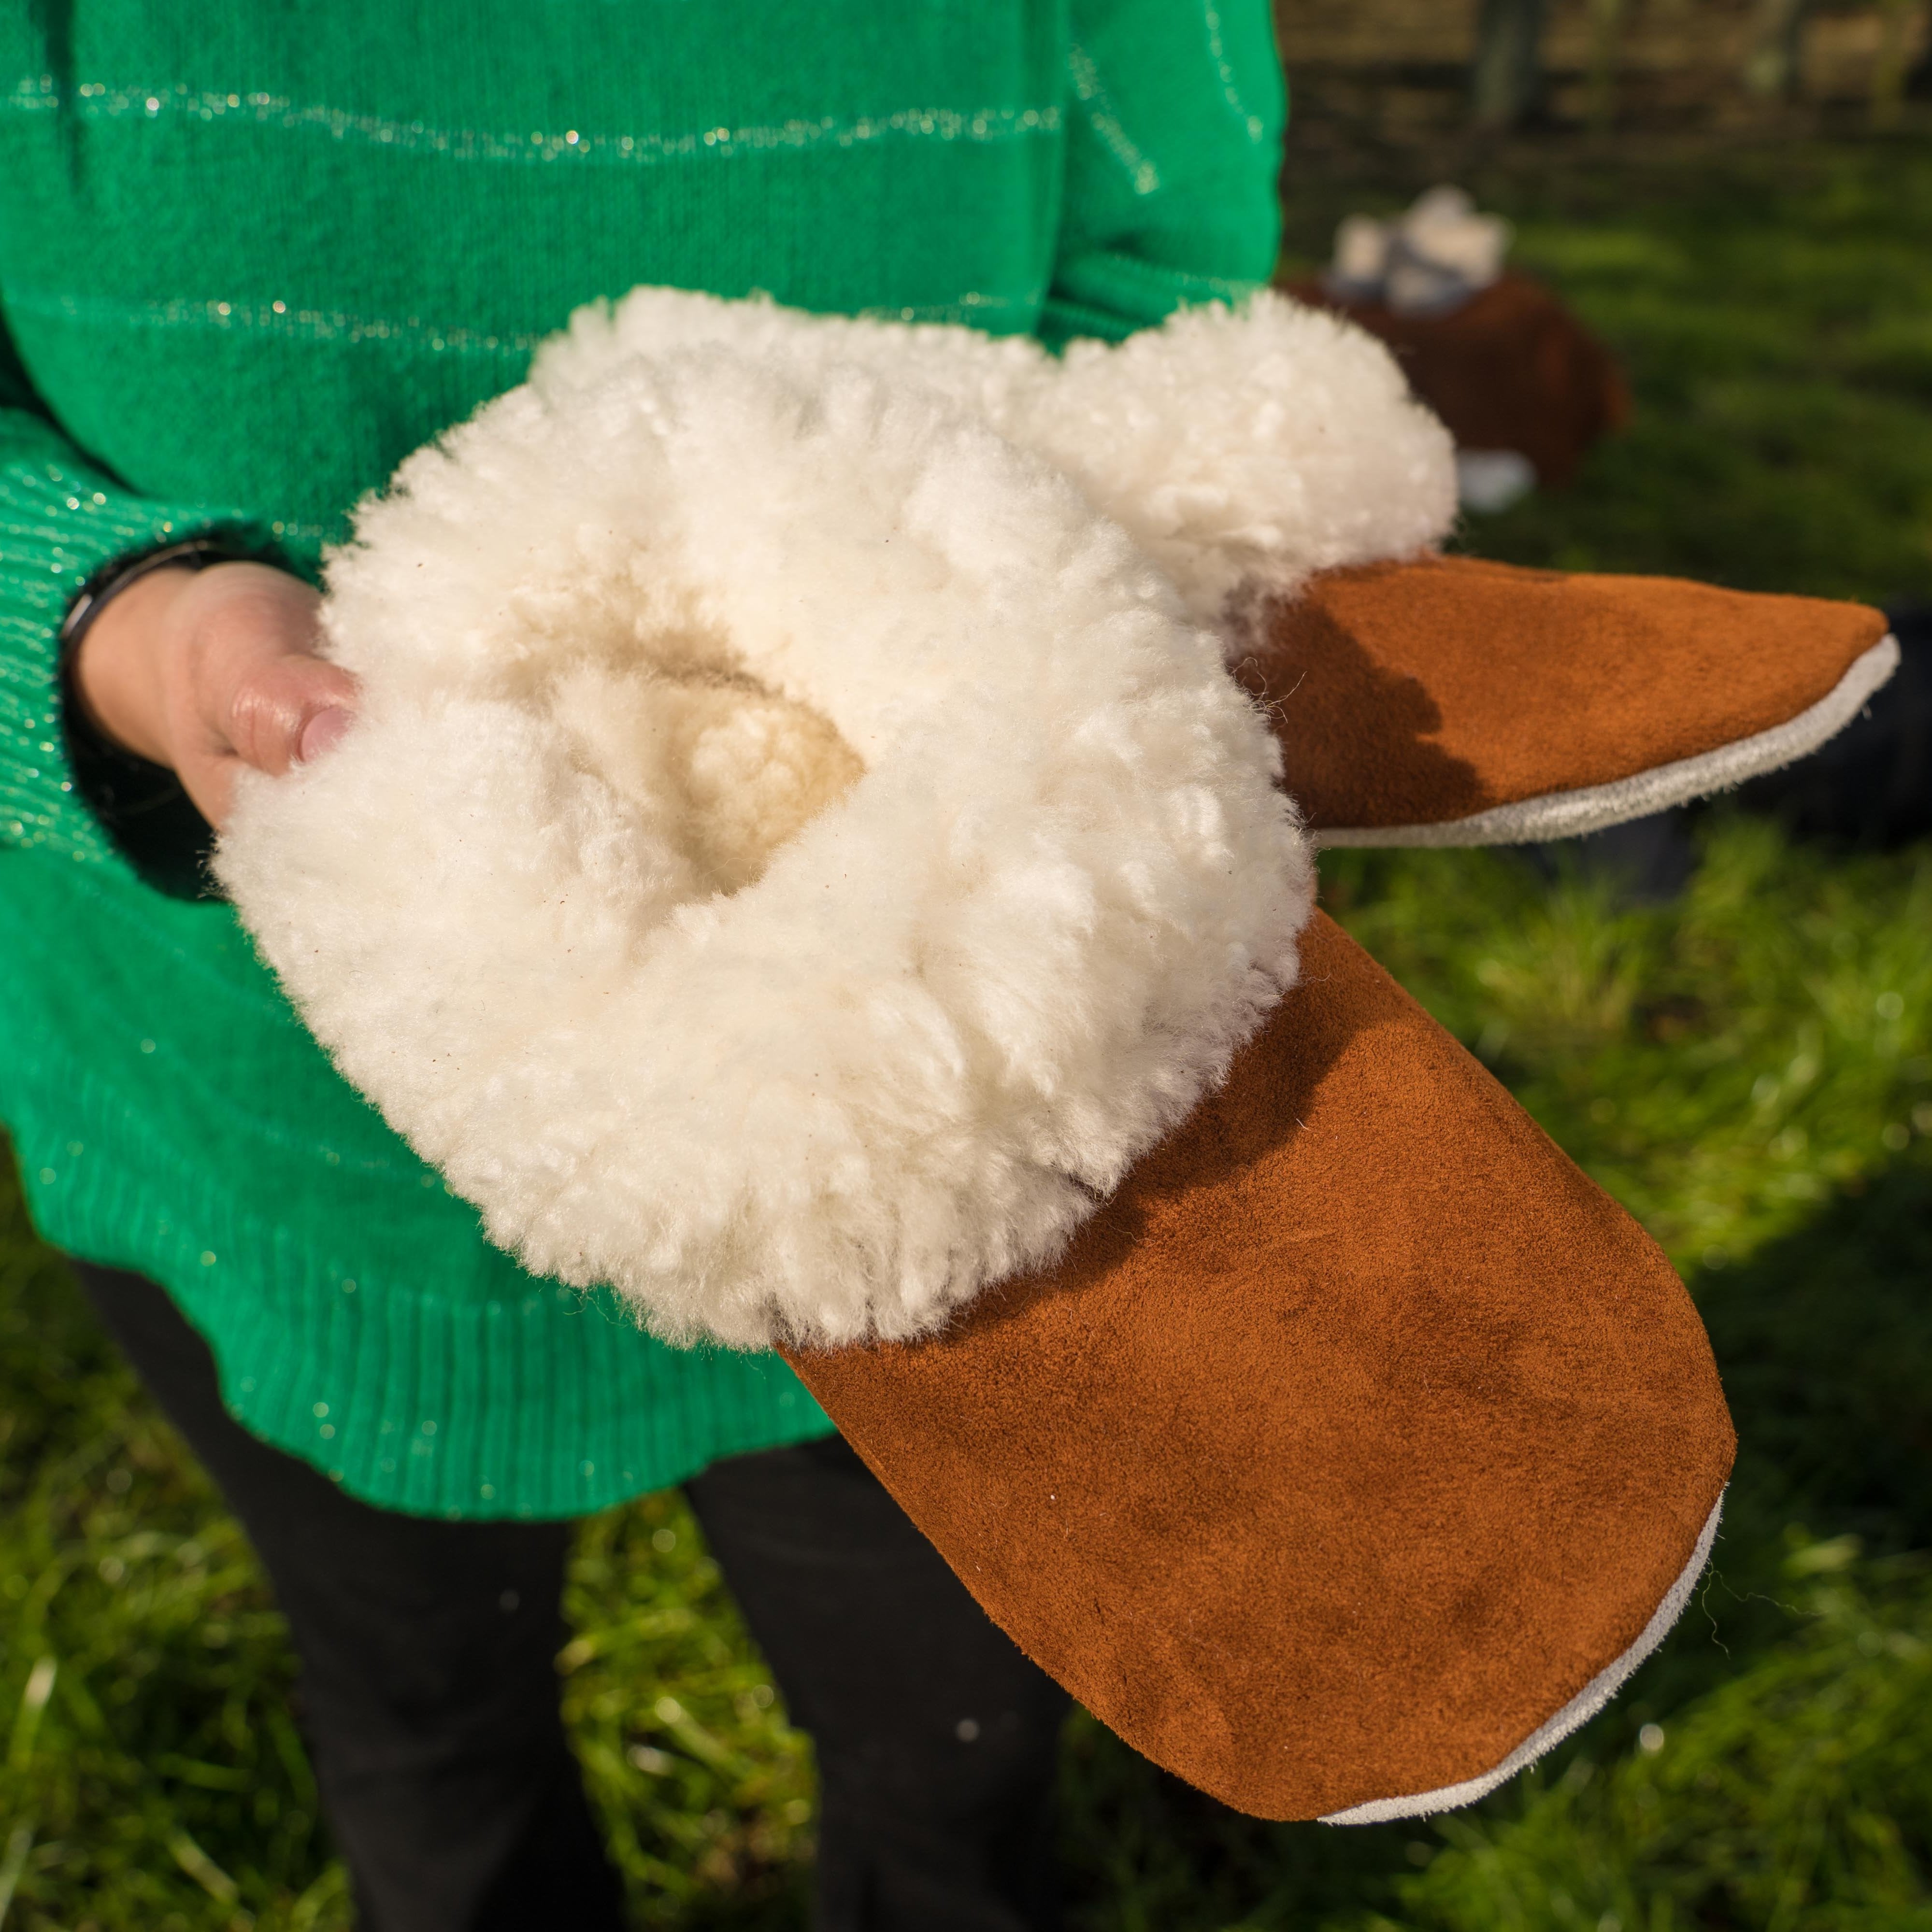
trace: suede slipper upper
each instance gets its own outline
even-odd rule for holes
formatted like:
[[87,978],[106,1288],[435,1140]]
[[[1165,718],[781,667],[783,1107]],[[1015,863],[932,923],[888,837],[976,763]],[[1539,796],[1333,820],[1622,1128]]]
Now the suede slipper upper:
[[[1817,600],[1747,596],[1683,582],[1527,572],[1431,556],[1454,526],[1456,481],[1450,435],[1408,392],[1423,350],[1397,329],[1400,366],[1378,340],[1323,311],[1266,292],[1240,308],[1189,310],[1116,346],[1077,342],[1057,360],[1026,339],[992,340],[969,329],[814,315],[682,291],[641,289],[612,307],[588,307],[535,360],[532,387],[560,405],[635,356],[720,347],[811,382],[848,364],[926,388],[1060,470],[1161,566],[1254,691],[1275,704],[1293,790],[1320,843],[1469,844],[1526,842],[1593,831],[1723,788],[1804,755],[1852,719],[1896,662],[1878,613]],[[1512,346],[1504,358],[1534,373],[1549,362],[1551,340],[1587,340],[1536,286],[1508,274],[1450,317],[1398,318],[1424,329],[1483,332],[1531,318],[1537,353]]]
[[1688,1297],[1654,1243],[1558,1151],[1496,1082],[1340,931],[1319,914],[1303,935],[1303,980],[1186,1126],[1145,1160],[1054,1269],[994,1290],[939,1337],[913,1346],[786,1352],[815,1396],[993,1616],[1032,1657],[1141,1752],[1239,1809],[1263,1816],[1369,1822],[1441,1810],[1477,1798],[1595,1712],[1673,1622],[1709,1552],[1735,1443],[1707,1340]]
[[1543,572],[1462,558],[1432,558],[1332,572],[1315,578],[1294,602],[1272,602],[1255,616],[1236,675],[1272,712],[1291,787],[1320,844],[1362,846],[1495,844],[1570,836],[1657,812],[1792,762],[1847,725],[1896,668],[1898,652],[1882,612],[1856,604],[1729,591],[1676,580]]

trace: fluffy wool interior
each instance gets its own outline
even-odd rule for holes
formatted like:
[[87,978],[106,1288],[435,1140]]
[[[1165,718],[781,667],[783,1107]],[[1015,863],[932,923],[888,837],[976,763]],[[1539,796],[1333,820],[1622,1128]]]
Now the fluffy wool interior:
[[734,892],[760,878],[772,853],[852,787],[864,769],[857,755],[823,715],[728,668],[693,673],[688,667],[655,664],[641,653],[626,667],[581,663],[560,673],[551,700],[551,718],[576,764],[608,784],[650,826],[666,852],[681,862],[692,896]]
[[1117,344],[1080,340],[1057,358],[1029,338],[993,338],[968,328],[804,315],[764,301],[728,301],[696,292],[645,286],[614,304],[587,304],[536,356],[531,382],[551,397],[594,386],[628,356],[716,343],[812,381],[835,365],[859,365],[927,387],[1059,469],[1160,565],[1200,619],[1233,629],[1239,614],[1230,598],[1252,588],[1291,596],[1317,571],[1420,554],[1444,539],[1458,514],[1453,442],[1439,419],[1417,400],[1386,346],[1352,324],[1266,290],[1241,304],[1188,309]]
[[523,386],[405,464],[328,567],[327,650],[363,682],[358,726],[329,756],[284,779],[245,782],[217,866],[245,922],[339,1066],[536,1273],[614,1287],[666,1337],[834,1343],[928,1333],[987,1283],[1050,1260],[1134,1161],[1188,1113],[1293,980],[1312,870],[1270,733],[1222,669],[1210,616],[1239,583],[1417,547],[1445,524],[1446,442],[1402,396],[1386,356],[1281,304],[1181,320],[1144,342],[1051,362],[1028,346],[654,290],[578,318]]

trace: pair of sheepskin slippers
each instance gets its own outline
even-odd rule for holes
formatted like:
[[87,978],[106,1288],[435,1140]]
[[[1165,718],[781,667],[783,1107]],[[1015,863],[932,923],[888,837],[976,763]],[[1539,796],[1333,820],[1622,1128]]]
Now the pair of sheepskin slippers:
[[1450,441],[1369,337],[1273,296],[1053,359],[1032,344],[648,289],[577,316],[520,387],[407,463],[328,567],[327,650],[363,682],[358,728],[312,767],[245,785],[218,865],[245,922],[337,1064],[536,1272],[614,1287],[667,1340],[780,1346],[856,1448],[1020,1646],[1137,1748],[1238,1808],[1272,1817],[1394,1818],[1480,1796],[1591,1714],[1670,1625],[1708,1554],[1734,1443],[1702,1328],[1660,1252],[1314,904],[1314,845],[1544,838],[1654,809],[1801,754],[1854,715],[1896,655],[1873,612],[1651,581],[1552,576],[1436,557],[1456,506]]

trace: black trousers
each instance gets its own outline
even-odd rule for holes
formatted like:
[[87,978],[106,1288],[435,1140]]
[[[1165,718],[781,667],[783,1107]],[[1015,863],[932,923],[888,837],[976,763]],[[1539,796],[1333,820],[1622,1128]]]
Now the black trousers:
[[[140,1276],[77,1263],[77,1271],[104,1322],[154,1396],[212,1474],[264,1562],[300,1656],[304,1720],[324,1807],[354,1881],[363,1932],[613,1932],[624,1924],[622,1903],[560,1725],[554,1657],[567,1637],[559,1608],[569,1525],[449,1522],[371,1508],[239,1426],[222,1406],[210,1352],[161,1289]],[[1055,1924],[1050,1801],[1065,1696],[1002,1635],[849,1448],[838,1438],[722,1462],[686,1485],[689,1499],[797,1723],[815,1739],[822,1791],[816,1919],[821,1932],[1044,1932]]]

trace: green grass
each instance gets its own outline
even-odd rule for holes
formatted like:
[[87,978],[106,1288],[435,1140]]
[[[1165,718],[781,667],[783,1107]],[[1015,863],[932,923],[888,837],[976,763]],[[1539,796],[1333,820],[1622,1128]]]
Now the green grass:
[[[1324,868],[1328,902],[1672,1251],[1705,1311],[1743,1445],[1716,1565],[1678,1631],[1603,1719],[1477,1810],[1433,1823],[1347,1832],[1242,1820],[1155,1771],[1084,1719],[1069,1730],[1062,1791],[1078,1932],[1492,1932],[1492,1929],[1932,1928],[1932,849],[1857,858],[1790,844],[1774,826],[1718,810],[1699,822],[1703,864],[1679,904],[1636,910],[1579,872],[1550,884],[1510,854],[1333,855]],[[346,1927],[350,1917],[289,1710],[290,1658],[250,1556],[199,1477],[111,1358],[63,1272],[0,1193],[0,1892],[7,1932],[191,1932]],[[1519,560],[1692,572],[1738,584],[1878,597],[1932,594],[1932,148],[1902,142],[1663,164],[1504,157],[1471,182],[1520,221],[1525,257],[1563,286],[1630,362],[1641,415],[1570,492],[1471,526],[1470,547]],[[566,1706],[644,1926],[797,1932],[810,1850],[811,1768],[678,1500],[660,1496],[585,1526],[570,1582]],[[1381,192],[1370,180],[1300,191],[1294,239],[1314,254],[1333,214]]]

